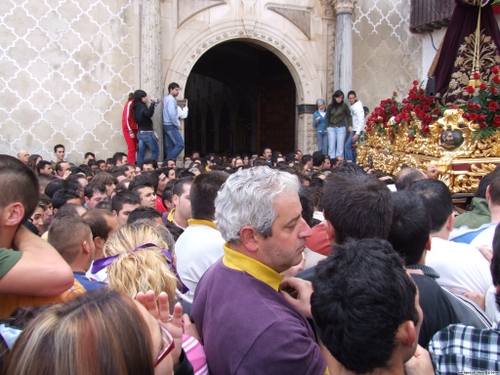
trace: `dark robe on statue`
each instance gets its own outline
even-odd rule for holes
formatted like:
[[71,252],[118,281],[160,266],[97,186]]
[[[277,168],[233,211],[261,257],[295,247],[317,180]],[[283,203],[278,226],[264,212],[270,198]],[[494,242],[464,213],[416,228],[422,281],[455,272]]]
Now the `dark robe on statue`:
[[[479,72],[483,80],[488,81],[491,69],[496,65],[500,66],[500,32],[489,0],[455,0],[456,5],[444,38],[429,74],[436,77],[435,90],[436,96],[444,104],[449,105],[456,104],[460,105],[467,101],[469,97],[462,94],[468,85],[474,70]],[[475,59],[476,33],[479,11],[481,12],[480,20],[479,65]]]

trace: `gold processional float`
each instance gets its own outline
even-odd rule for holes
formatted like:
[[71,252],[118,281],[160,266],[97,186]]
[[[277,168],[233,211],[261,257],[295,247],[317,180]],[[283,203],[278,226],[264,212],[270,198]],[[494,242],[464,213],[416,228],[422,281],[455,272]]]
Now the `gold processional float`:
[[358,163],[366,165],[390,175],[395,175],[403,165],[419,169],[425,172],[430,164],[436,165],[440,171],[439,177],[450,189],[451,193],[474,193],[482,176],[494,170],[500,162],[500,110],[499,106],[500,96],[500,68],[493,67],[490,81],[480,83],[478,87],[468,86],[467,91],[471,98],[465,106],[441,107],[433,97],[427,97],[416,81],[408,96],[401,102],[396,101],[396,92],[391,99],[383,100],[367,119],[364,142],[358,148]]
[[[494,17],[488,0],[460,0],[470,8],[456,7],[454,12],[477,12],[477,18],[470,34],[466,35],[462,42],[458,47],[451,75],[445,92],[437,92],[435,96],[427,96],[424,89],[415,81],[407,96],[401,101],[396,100],[397,92],[393,93],[392,98],[383,100],[367,119],[364,136],[359,145],[357,162],[366,165],[390,175],[394,175],[405,165],[419,169],[425,172],[430,164],[436,165],[440,172],[438,178],[445,183],[453,194],[475,192],[482,177],[495,169],[500,163],[500,54],[494,39],[486,33],[479,20]],[[498,34],[498,26],[493,18],[489,22],[494,25],[494,33]],[[439,59],[439,54],[445,50],[442,45],[435,60]],[[500,3],[496,0],[490,4]],[[447,31],[452,27],[451,22]]]

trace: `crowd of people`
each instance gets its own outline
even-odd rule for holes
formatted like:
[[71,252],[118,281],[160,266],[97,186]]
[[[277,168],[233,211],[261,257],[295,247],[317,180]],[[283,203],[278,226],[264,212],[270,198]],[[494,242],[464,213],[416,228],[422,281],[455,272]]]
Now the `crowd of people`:
[[[138,164],[129,162],[130,155],[119,151],[107,160],[87,151],[80,166],[66,162],[64,145],[55,145],[53,162],[20,150],[17,158],[0,154],[0,365],[4,374],[268,374],[449,374],[472,371],[499,371],[500,355],[500,222],[500,167],[483,178],[468,211],[457,216],[450,191],[439,178],[438,169],[430,164],[426,173],[404,166],[392,179],[320,150],[310,155],[297,151],[286,154],[266,148],[259,154],[204,155],[194,152],[176,166],[176,158],[167,159],[160,166],[155,158],[144,159],[139,147]],[[341,132],[333,125],[335,154],[344,143]],[[347,114],[349,107],[335,96],[333,109]],[[145,117],[150,111],[143,91],[138,96]],[[318,109],[328,114],[323,102],[318,102]],[[348,137],[355,143],[357,131]]]

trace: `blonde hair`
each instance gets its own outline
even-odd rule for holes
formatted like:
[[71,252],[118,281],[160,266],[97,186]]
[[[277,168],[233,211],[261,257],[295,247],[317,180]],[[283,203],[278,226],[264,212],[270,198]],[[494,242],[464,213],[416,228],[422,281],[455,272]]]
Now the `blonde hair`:
[[56,374],[78,375],[95,374],[121,374],[125,375],[144,374],[154,375],[152,341],[149,330],[133,301],[127,296],[115,291],[104,289],[83,294],[74,299],[64,303],[51,306],[29,323],[15,344],[4,369],[6,375],[33,375]]
[[109,288],[123,292],[133,298],[140,292],[145,293],[152,289],[157,296],[160,292],[166,292],[171,306],[175,300],[175,292],[178,281],[176,276],[170,269],[166,255],[157,247],[152,246],[139,249],[134,252],[129,252],[138,246],[148,243],[152,243],[168,251],[168,245],[164,240],[161,232],[153,226],[143,223],[134,223],[120,227],[107,241],[103,250],[105,257],[120,254],[107,268]]

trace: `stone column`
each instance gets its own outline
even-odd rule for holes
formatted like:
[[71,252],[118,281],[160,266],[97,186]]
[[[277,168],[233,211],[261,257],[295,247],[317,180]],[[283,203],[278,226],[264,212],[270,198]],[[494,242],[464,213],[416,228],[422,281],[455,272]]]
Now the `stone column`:
[[334,91],[341,89],[346,95],[349,90],[352,90],[352,14],[356,0],[331,0],[335,10],[336,16],[335,54],[334,87]]
[[145,91],[149,97],[154,96],[158,98],[159,103],[156,107],[153,119],[154,128],[159,137],[160,151],[163,147],[162,132],[162,96],[163,90],[162,67],[162,47],[161,12],[161,0],[143,0],[142,10],[141,57],[141,70],[140,68],[141,85],[140,89]]

